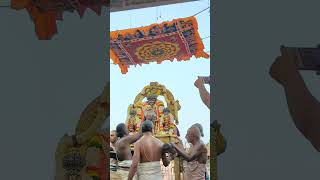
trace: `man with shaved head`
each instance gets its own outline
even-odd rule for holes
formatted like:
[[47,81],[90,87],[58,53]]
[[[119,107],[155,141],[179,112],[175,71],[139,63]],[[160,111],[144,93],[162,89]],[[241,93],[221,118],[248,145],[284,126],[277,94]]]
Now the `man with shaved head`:
[[118,139],[116,132],[116,130],[112,130],[110,133],[110,149],[113,151],[115,151],[115,145]]
[[136,173],[138,180],[162,180],[161,171],[161,167],[160,160],[162,159],[164,166],[168,166],[170,162],[165,154],[171,152],[171,147],[161,141],[153,136],[154,129],[153,128],[153,122],[149,120],[145,120],[142,125],[141,128],[143,135],[143,137],[136,142],[134,148],[134,153],[130,170],[128,180],[132,180]]
[[203,128],[201,124],[197,123],[195,124],[193,124],[192,127],[195,127],[199,128],[200,133],[201,137],[204,137]]
[[[196,127],[199,128],[200,133],[201,137],[204,137],[204,134],[202,125],[198,123],[194,124],[193,123],[192,127]],[[206,168],[205,176],[206,180],[208,177],[208,173]]]
[[205,145],[201,140],[201,135],[200,128],[197,126],[191,126],[188,130],[186,136],[187,141],[192,144],[192,145],[188,152],[186,152],[177,145],[173,143],[172,142],[172,146],[176,149],[177,153],[183,157],[187,162],[185,168],[185,175],[184,180],[204,180],[205,178],[207,158],[207,149]]
[[[118,139],[117,135],[116,134],[116,130],[112,130],[110,133],[110,152],[114,153],[116,150],[115,145]],[[112,157],[110,157],[110,164],[114,165],[114,164],[118,163],[117,162],[116,158]]]
[[[132,161],[131,144],[135,143],[136,141],[142,137],[142,132],[139,132],[133,135],[129,135],[129,131],[124,123],[121,123],[117,125],[116,130],[116,134],[118,138],[117,142],[115,144],[115,148],[117,161],[117,165],[118,167],[116,173],[112,173],[111,179],[117,180],[118,179],[123,180],[127,180],[129,172],[130,166],[131,168]],[[122,177],[115,177],[116,175]]]

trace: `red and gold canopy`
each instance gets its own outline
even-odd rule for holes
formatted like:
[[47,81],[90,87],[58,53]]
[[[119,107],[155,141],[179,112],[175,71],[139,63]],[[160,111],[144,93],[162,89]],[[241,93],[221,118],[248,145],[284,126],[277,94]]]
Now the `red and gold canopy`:
[[149,26],[138,28],[116,31],[110,32],[110,56],[113,62],[119,66],[123,74],[127,73],[129,66],[147,64],[151,62],[155,62],[160,63],[165,60],[173,61],[175,59],[179,61],[188,60],[193,56],[197,58],[203,57],[204,58],[209,58],[208,54],[204,52],[204,46],[198,32],[198,25],[195,17],[184,18],[176,19],[172,21],[159,24],[153,24]]
[[81,18],[83,16],[87,8],[91,9],[99,15],[101,14],[101,10],[102,6],[106,6],[109,4],[109,0],[11,0],[11,7],[17,10],[26,9],[30,15],[35,25],[35,30],[37,35],[40,40],[47,40],[51,39],[53,35],[57,33],[57,29],[56,20],[63,20],[63,12],[68,11],[73,12],[74,10],[78,12]]

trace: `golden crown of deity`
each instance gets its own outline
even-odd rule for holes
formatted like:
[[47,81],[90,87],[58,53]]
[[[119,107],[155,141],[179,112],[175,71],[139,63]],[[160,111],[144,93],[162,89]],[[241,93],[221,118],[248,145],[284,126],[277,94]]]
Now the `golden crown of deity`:
[[148,94],[146,95],[148,96],[146,96],[148,100],[154,100],[158,98],[158,94],[150,93]]

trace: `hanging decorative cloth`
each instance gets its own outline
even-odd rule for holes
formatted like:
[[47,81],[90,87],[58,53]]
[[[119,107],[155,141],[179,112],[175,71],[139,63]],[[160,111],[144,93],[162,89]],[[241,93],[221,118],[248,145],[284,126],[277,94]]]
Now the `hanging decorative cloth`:
[[102,6],[108,6],[108,0],[11,0],[11,8],[17,10],[26,9],[31,17],[35,25],[35,30],[39,40],[50,40],[53,35],[57,33],[57,29],[56,20],[63,20],[63,12],[66,11],[71,11],[69,12],[77,11],[81,18],[84,14],[86,9],[89,8],[91,9],[99,15],[101,14],[101,10]]
[[204,58],[209,58],[208,54],[204,52],[204,46],[198,32],[198,25],[195,17],[184,18],[176,19],[172,21],[159,24],[153,24],[149,26],[137,28],[110,32],[110,56],[114,64],[118,64],[123,74],[128,73],[128,66],[147,64],[150,62],[157,62],[158,64],[165,60],[173,61],[175,59],[179,61],[188,60],[193,56],[197,58],[203,57]]

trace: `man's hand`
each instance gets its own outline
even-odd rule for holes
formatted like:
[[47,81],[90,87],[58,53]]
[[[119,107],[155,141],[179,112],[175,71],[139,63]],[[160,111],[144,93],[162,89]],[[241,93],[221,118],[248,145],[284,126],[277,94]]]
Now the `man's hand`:
[[204,85],[204,82],[202,78],[198,77],[199,78],[195,81],[194,85],[198,88],[203,85]]
[[178,141],[176,142],[172,142],[170,143],[173,148],[175,148],[175,152],[177,148],[181,148],[181,145],[183,147],[181,143]]
[[292,77],[298,74],[298,68],[297,64],[296,59],[292,58],[290,58],[291,56],[286,52],[284,48],[281,48],[281,50],[282,56],[277,57],[275,61],[272,65],[269,72],[272,78],[282,85],[284,85],[290,81]]
[[176,148],[173,147],[170,153],[170,156],[171,160],[174,160],[175,157],[178,156],[178,152],[177,152]]
[[320,125],[319,121],[320,117],[320,104],[318,100],[311,94],[306,85],[303,79],[300,75],[298,71],[298,60],[290,54],[288,54],[285,48],[281,48],[282,56],[277,58],[273,64],[270,69],[270,73],[271,77],[283,86],[286,95],[287,101],[288,106],[290,114],[297,128],[312,144],[320,152]]

